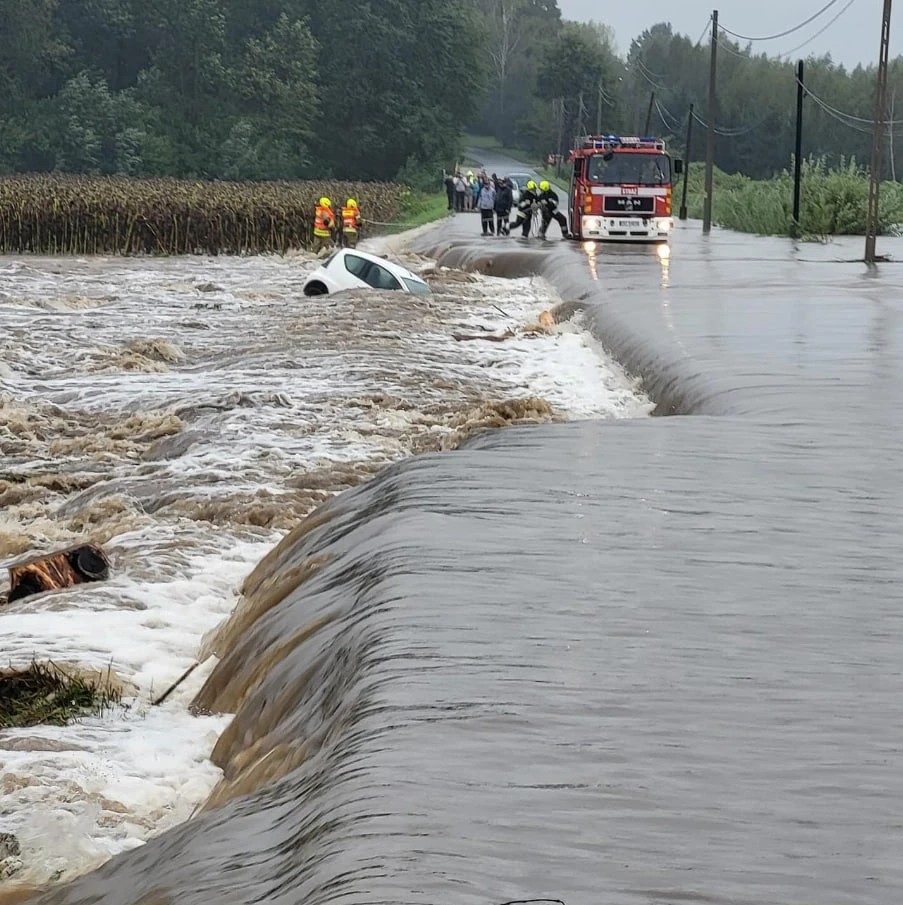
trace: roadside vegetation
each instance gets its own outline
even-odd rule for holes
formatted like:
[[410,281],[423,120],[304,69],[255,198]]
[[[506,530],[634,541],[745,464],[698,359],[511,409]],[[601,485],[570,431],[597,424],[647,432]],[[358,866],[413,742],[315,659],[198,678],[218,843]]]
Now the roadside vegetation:
[[52,663],[33,662],[26,669],[0,671],[0,729],[20,728],[42,724],[63,725],[79,717],[102,712],[120,701],[120,693],[109,678],[102,675],[94,677],[66,671]]
[[[868,173],[853,160],[831,169],[825,160],[810,158],[802,163],[800,218],[800,237],[819,240],[834,235],[861,235],[865,233],[868,192]],[[740,174],[729,174],[717,169],[714,174],[712,219],[717,225],[739,231],[768,235],[795,235],[792,217],[793,175],[789,168],[768,180],[754,180]],[[896,232],[903,223],[903,185],[895,182],[884,182],[879,197],[879,228],[882,233]],[[692,164],[689,175],[687,208],[689,217],[702,218],[704,199],[704,164]],[[674,208],[678,208],[683,185],[675,185]]]

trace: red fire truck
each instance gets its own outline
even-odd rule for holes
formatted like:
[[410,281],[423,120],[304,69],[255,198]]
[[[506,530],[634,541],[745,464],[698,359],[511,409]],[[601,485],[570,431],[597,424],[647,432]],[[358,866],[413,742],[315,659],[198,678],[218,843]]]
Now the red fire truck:
[[569,196],[570,223],[573,234],[581,240],[642,241],[666,242],[673,227],[672,208],[672,179],[682,172],[682,160],[672,160],[661,139],[652,137],[588,136],[582,139],[579,147],[570,152],[569,159],[573,166]]

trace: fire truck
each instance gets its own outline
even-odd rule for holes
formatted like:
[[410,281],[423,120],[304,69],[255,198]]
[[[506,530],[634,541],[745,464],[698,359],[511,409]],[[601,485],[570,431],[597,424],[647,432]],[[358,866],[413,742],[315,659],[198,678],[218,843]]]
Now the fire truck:
[[665,149],[664,141],[654,137],[624,137],[612,135],[588,135],[580,141],[580,146],[570,152],[569,159],[573,166],[569,195],[569,210],[572,233],[581,240],[593,240],[662,242],[667,240],[673,227],[672,208],[672,179],[682,172],[682,160],[672,159]]

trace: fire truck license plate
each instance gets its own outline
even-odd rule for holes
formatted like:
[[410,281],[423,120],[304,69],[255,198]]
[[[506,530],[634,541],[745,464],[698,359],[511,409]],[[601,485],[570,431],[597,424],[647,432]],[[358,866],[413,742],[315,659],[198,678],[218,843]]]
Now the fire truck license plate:
[[623,226],[623,228],[631,230],[639,229],[643,229],[643,224],[641,220],[627,219],[619,221]]

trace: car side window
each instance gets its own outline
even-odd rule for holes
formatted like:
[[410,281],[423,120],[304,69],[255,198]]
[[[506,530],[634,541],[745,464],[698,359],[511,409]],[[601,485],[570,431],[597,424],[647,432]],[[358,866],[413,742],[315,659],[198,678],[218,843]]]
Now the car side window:
[[353,254],[346,254],[344,258],[344,264],[347,271],[356,277],[364,281],[369,283],[366,274],[372,263],[365,259]]
[[401,288],[400,284],[396,278],[386,269],[374,263],[370,263],[370,269],[361,277],[368,285],[378,289],[391,289],[396,290]]

